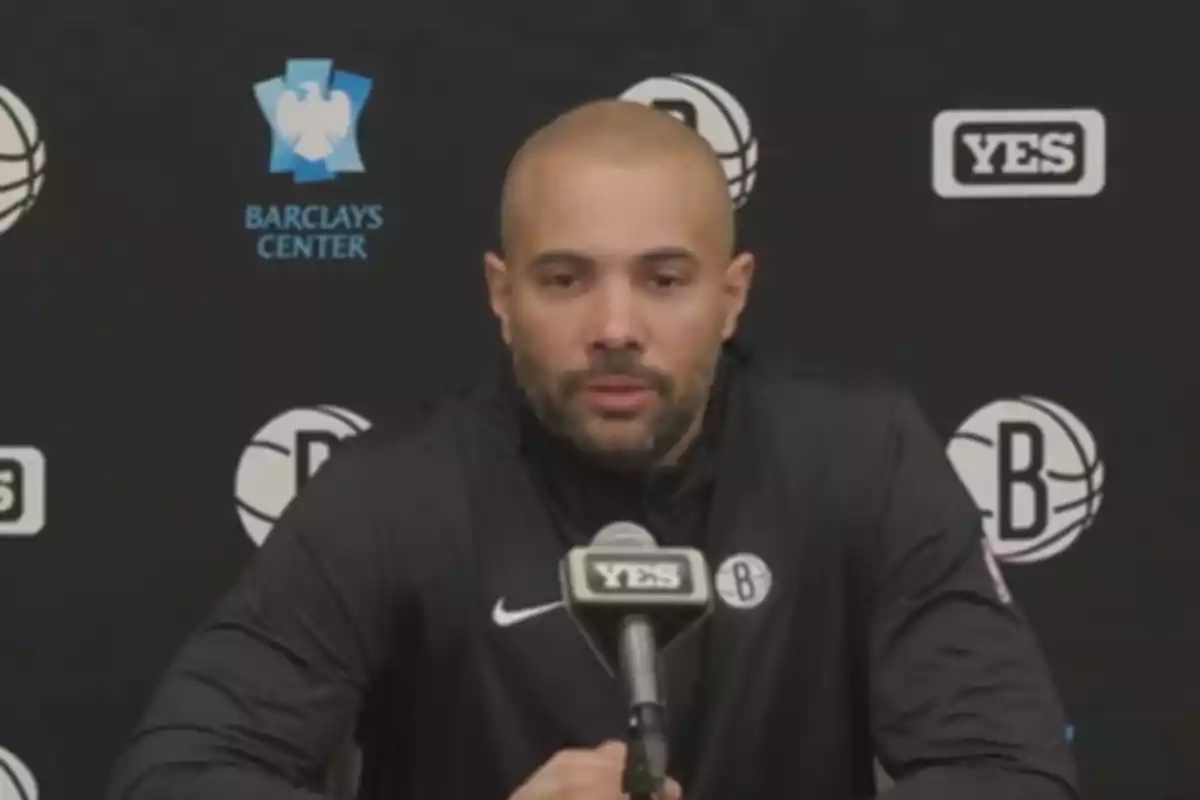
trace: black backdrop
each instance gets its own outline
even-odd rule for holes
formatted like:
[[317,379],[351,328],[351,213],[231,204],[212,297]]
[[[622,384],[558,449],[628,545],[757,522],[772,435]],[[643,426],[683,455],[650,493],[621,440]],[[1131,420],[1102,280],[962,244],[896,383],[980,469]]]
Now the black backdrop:
[[[692,119],[727,158],[744,242],[763,265],[746,325],[749,339],[805,359],[888,373],[916,390],[983,511],[1008,581],[1039,633],[1066,698],[1088,798],[1200,798],[1192,763],[1200,738],[1196,509],[1196,421],[1195,202],[1200,63],[1187,26],[1145,3],[1126,11],[1084,3],[935,0],[694,0],[485,3],[285,0],[179,2],[0,0],[0,405],[0,799],[97,798],[116,752],[169,656],[249,557],[304,471],[318,467],[329,443],[367,425],[402,424],[427,399],[472,378],[496,348],[483,298],[479,253],[492,244],[498,185],[508,156],[528,132],[574,104],[664,78],[638,95]],[[351,77],[309,75],[330,104],[337,89],[371,84],[351,133],[365,169],[318,182],[271,170],[273,135],[253,87],[282,75],[282,88],[301,89],[287,63],[322,58]],[[247,224],[291,205],[306,230],[247,230]],[[941,112],[1038,111],[1042,116],[943,117],[949,150],[934,146]],[[316,246],[328,234],[333,258],[279,258],[280,246]],[[310,152],[324,158],[330,141],[308,126]],[[952,185],[1002,197],[943,196]],[[999,147],[979,172],[971,153]],[[324,165],[346,165],[344,143]]]

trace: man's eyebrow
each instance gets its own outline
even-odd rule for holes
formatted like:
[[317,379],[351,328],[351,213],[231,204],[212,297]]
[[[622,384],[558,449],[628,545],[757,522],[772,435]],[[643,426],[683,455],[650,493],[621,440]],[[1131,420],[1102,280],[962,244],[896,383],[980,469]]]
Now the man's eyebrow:
[[665,262],[684,261],[694,264],[700,264],[700,258],[694,253],[686,248],[670,246],[668,247],[655,248],[639,255],[638,260],[643,263],[654,264]]
[[[595,266],[596,260],[584,253],[568,249],[550,249],[537,254],[527,265],[532,269],[541,269],[555,267],[577,269],[585,269]],[[636,255],[636,261],[645,265],[653,265],[681,261],[695,266],[702,262],[697,255],[687,248],[675,246],[666,246],[651,249]]]
[[576,251],[561,249],[542,251],[528,263],[531,268],[541,268],[559,266],[578,268],[594,265],[594,260],[582,253]]

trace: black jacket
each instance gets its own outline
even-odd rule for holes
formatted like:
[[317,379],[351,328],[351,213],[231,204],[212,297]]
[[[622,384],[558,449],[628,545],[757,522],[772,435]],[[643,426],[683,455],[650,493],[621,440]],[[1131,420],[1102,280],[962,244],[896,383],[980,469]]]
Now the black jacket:
[[284,514],[247,571],[174,660],[115,772],[109,800],[313,800],[327,796],[322,782],[331,757],[353,732],[363,752],[361,797],[376,800],[503,800],[556,750],[622,737],[625,712],[621,686],[606,673],[562,608],[501,627],[504,614],[558,600],[557,565],[567,548],[590,537],[595,523],[635,518],[669,542],[703,547],[714,571],[736,554],[754,554],[770,571],[750,576],[751,559],[719,581],[727,594],[701,629],[668,653],[672,769],[689,800],[845,800],[874,797],[873,758],[898,780],[889,800],[1067,800],[1077,797],[1063,713],[1045,663],[1025,621],[988,570],[978,512],[944,456],[941,442],[907,394],[883,386],[843,385],[763,368],[728,352],[704,437],[679,473],[635,486],[591,473],[531,423],[508,380],[445,405],[417,430],[380,442],[366,438],[333,456]]

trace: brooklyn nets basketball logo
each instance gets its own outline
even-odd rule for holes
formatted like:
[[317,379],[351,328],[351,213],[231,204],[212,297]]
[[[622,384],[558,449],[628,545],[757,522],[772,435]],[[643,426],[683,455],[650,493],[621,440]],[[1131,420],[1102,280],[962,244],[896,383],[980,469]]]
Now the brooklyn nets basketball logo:
[[748,609],[758,606],[766,599],[771,587],[772,578],[771,573],[765,562],[758,556],[748,553],[740,553],[728,557],[721,564],[715,574],[714,584],[719,595],[726,604],[735,609]]
[[0,746],[0,800],[38,800],[39,796],[38,787],[32,772],[20,760],[15,754]]
[[235,491],[238,513],[247,534],[258,545],[263,544],[275,523],[289,504],[341,442],[370,428],[370,422],[353,412],[335,406],[324,405],[308,408],[296,408],[277,416],[256,433],[244,452],[237,469]]
[[694,129],[708,141],[720,159],[726,176],[731,198],[735,207],[740,208],[746,203],[755,183],[758,157],[758,144],[746,111],[730,92],[709,80],[693,75],[676,73],[668,77],[651,77],[629,88],[621,95],[621,99],[639,102],[672,114]]
[[997,595],[1000,602],[1006,605],[1011,604],[1012,596],[1005,580],[1000,566],[991,548],[990,543],[986,537],[981,542],[981,548],[985,564]]
[[983,525],[994,555],[1002,562],[1019,564],[1044,560],[1064,552],[1093,522],[1101,504],[1104,470],[1093,436],[1078,418],[1061,406],[1041,398],[1024,396],[996,401],[974,412],[958,429],[947,446],[948,457],[983,514]]
[[32,113],[22,100],[6,87],[0,85],[0,235],[10,229],[33,205],[42,187],[47,148],[39,135],[37,124]]

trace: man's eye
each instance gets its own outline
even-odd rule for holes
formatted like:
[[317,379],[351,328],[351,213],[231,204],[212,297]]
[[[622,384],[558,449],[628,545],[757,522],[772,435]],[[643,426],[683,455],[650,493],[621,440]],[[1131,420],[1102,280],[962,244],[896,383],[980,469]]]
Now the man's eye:
[[651,282],[654,288],[659,289],[669,289],[679,285],[682,281],[678,276],[670,274],[659,274],[651,277]]
[[549,285],[556,288],[570,288],[577,283],[577,277],[569,273],[559,273],[548,276],[545,281]]

